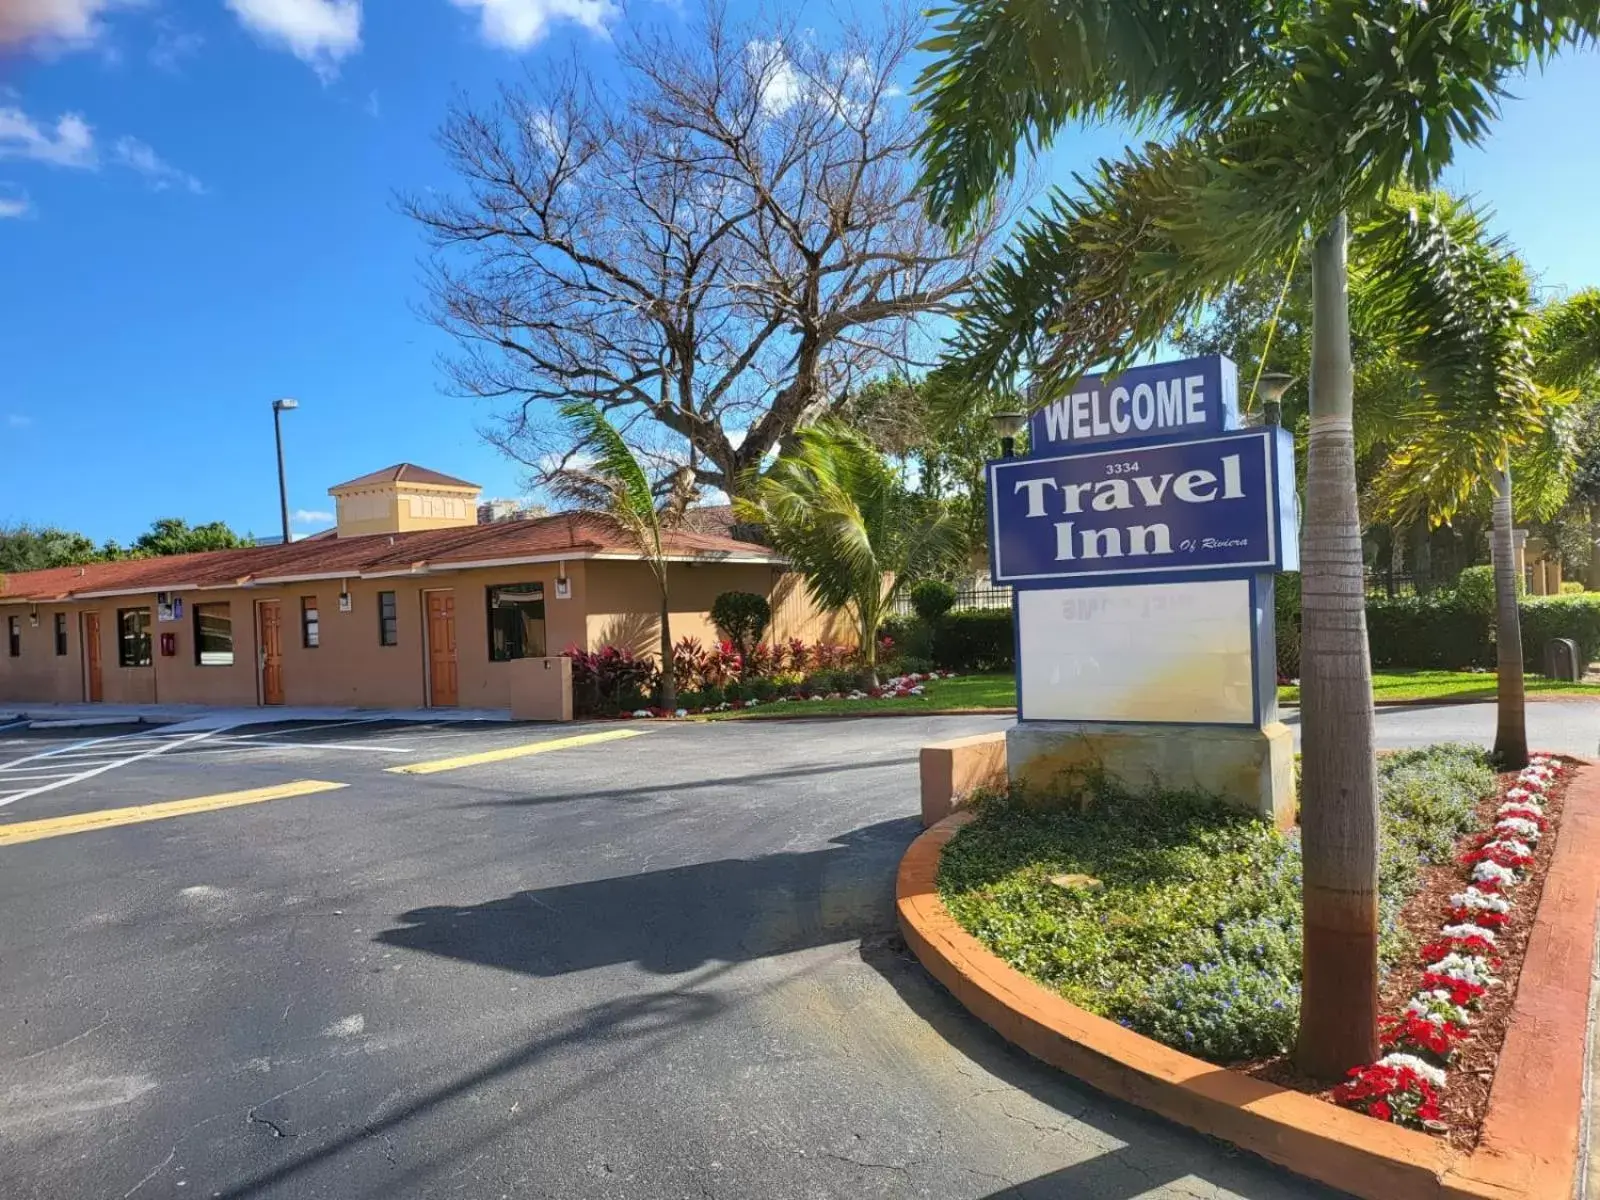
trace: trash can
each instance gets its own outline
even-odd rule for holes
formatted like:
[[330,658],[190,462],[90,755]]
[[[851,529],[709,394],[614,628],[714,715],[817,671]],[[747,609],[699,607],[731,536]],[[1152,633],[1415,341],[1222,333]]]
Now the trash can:
[[1568,681],[1576,681],[1580,679],[1581,667],[1577,645],[1573,639],[1565,638],[1556,638],[1547,643],[1545,650],[1545,674],[1549,679]]

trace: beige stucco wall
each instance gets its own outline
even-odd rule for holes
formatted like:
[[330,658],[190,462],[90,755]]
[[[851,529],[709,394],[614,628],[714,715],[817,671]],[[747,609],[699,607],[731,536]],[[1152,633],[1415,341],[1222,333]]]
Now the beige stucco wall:
[[476,525],[479,489],[389,482],[346,489],[332,489],[329,493],[336,501],[336,523],[340,536],[349,537],[372,534],[468,526]]
[[[653,656],[658,646],[655,578],[641,562],[578,560],[560,566],[555,563],[343,581],[352,598],[352,612],[338,612],[339,579],[269,586],[182,592],[183,620],[152,623],[153,666],[129,669],[117,666],[117,609],[157,606],[154,593],[39,607],[39,627],[29,626],[27,605],[0,604],[0,633],[11,613],[22,616],[22,656],[10,659],[0,643],[0,701],[75,702],[86,700],[80,613],[100,613],[103,700],[113,704],[199,704],[252,707],[260,702],[256,605],[275,598],[281,605],[284,702],[288,706],[422,707],[427,703],[424,591],[443,588],[455,592],[459,706],[504,709],[515,707],[528,662],[496,663],[488,659],[486,588],[523,581],[544,583],[547,654],[558,655],[572,646],[626,645]],[[853,642],[849,623],[840,614],[817,614],[796,578],[765,564],[673,564],[671,571],[673,637],[695,636],[708,644],[718,636],[708,614],[716,594],[742,589],[770,596],[775,610],[771,638]],[[228,603],[234,633],[234,663],[225,667],[195,663],[193,605]],[[399,644],[385,647],[379,643],[378,593],[395,591]],[[302,641],[301,598],[315,596],[320,618],[320,646],[307,649]],[[53,654],[53,613],[69,613],[69,655]],[[563,568],[571,586],[569,599],[556,598],[556,579]],[[161,634],[175,636],[175,654],[160,654]]]

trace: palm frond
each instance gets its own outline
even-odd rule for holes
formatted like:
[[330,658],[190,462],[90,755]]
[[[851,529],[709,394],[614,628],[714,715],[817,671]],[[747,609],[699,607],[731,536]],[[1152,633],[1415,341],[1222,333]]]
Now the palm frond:
[[659,578],[664,578],[662,525],[647,472],[614,426],[597,406],[586,400],[571,400],[558,407],[573,434],[583,465],[570,466],[553,474],[546,485],[558,499],[611,521],[640,551]]
[[1540,377],[1553,386],[1571,388],[1586,387],[1593,392],[1600,377],[1600,288],[1589,288],[1555,303],[1542,312],[1535,354]]
[[1214,118],[1228,108],[1235,78],[1258,57],[1276,9],[1264,0],[1232,0],[1180,9],[1159,0],[983,0],[933,11],[935,34],[922,48],[941,57],[922,74],[915,88],[927,117],[922,185],[933,217],[959,232],[972,221],[992,194],[1015,174],[1019,143],[1034,151],[1048,144],[1067,121],[1078,119],[1148,120]]

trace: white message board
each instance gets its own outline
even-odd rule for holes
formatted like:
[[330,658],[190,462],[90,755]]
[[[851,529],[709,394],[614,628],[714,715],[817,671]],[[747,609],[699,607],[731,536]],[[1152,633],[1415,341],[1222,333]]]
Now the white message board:
[[1249,580],[1224,580],[1018,591],[1018,620],[1021,717],[1028,720],[1163,722],[1251,724],[1255,721],[1251,650],[1254,619]]

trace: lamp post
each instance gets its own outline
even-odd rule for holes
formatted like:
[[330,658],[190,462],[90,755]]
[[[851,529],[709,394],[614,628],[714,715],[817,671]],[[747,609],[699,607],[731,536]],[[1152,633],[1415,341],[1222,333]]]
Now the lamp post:
[[1016,435],[1026,426],[1027,418],[1023,413],[1009,411],[992,413],[989,420],[993,434],[1001,440],[1002,457],[1009,459],[1015,456]]
[[1280,425],[1282,413],[1281,408],[1282,396],[1295,381],[1295,377],[1284,373],[1274,372],[1264,372],[1259,376],[1256,386],[1256,394],[1261,402],[1264,423],[1273,426]]
[[284,411],[293,410],[298,407],[298,402],[291,398],[283,398],[272,401],[277,459],[282,535],[283,544],[287,545],[290,541],[290,526],[281,426],[281,416]]

